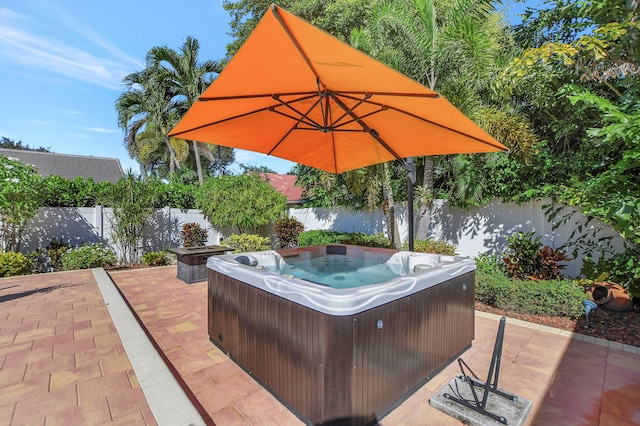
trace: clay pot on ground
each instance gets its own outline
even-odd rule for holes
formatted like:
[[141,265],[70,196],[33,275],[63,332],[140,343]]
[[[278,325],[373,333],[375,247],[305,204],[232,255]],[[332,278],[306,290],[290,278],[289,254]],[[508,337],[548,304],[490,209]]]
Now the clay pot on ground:
[[589,287],[588,292],[591,300],[592,300],[600,307],[607,310],[620,312],[632,310],[633,305],[632,296],[620,285],[616,283],[604,282],[597,282]]

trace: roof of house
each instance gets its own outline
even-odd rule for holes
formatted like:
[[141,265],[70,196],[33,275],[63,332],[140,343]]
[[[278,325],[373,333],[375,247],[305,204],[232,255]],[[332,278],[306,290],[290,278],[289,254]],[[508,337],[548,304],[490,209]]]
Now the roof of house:
[[33,165],[37,169],[41,176],[46,177],[53,175],[57,175],[65,178],[72,179],[79,176],[85,178],[91,178],[96,182],[108,181],[114,183],[118,181],[123,175],[123,171],[119,160],[115,158],[108,158],[41,152],[35,151],[0,148],[0,155],[10,157],[17,158],[20,162]]
[[303,201],[302,188],[295,186],[296,179],[296,175],[291,175],[271,173],[261,173],[273,188],[285,195],[289,204],[294,203],[298,203]]

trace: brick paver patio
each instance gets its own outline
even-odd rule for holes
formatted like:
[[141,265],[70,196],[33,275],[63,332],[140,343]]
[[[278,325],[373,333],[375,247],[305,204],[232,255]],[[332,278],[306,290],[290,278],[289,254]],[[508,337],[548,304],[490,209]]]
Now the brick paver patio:
[[[117,424],[138,425],[163,423],[162,419],[154,419],[91,271],[74,271],[0,279],[0,425],[45,424]],[[611,425],[640,424],[640,349],[520,321],[508,319],[503,350],[500,387],[534,402],[526,425]],[[110,274],[181,384],[207,422],[222,425],[295,425],[303,423],[210,342],[206,330],[206,282],[186,284],[176,278],[176,266],[112,272]],[[458,373],[457,364],[452,363],[380,421],[381,425],[444,425],[461,423],[429,406],[429,398]],[[486,377],[498,325],[498,317],[478,312],[476,316],[476,336],[472,346],[462,357],[482,379]]]
[[133,425],[156,424],[91,271],[74,271],[0,279],[0,424],[31,425],[112,424]]

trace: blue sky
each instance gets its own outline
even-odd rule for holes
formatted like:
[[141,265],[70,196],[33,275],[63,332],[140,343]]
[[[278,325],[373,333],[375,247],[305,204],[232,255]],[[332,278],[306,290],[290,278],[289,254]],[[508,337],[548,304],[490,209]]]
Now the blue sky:
[[[200,60],[224,58],[226,44],[230,41],[228,23],[231,17],[222,8],[222,0],[185,0],[178,2],[139,0],[88,1],[84,0],[0,0],[0,90],[3,108],[0,117],[0,135],[36,147],[48,147],[59,153],[118,158],[124,169],[132,168],[136,173],[139,167],[122,146],[123,132],[118,127],[114,103],[123,90],[122,78],[129,73],[143,69],[145,55],[151,47],[165,45],[177,50],[188,35],[198,39],[201,45]],[[236,162],[246,164],[267,166],[280,173],[287,173],[295,163],[245,151],[236,150]]]

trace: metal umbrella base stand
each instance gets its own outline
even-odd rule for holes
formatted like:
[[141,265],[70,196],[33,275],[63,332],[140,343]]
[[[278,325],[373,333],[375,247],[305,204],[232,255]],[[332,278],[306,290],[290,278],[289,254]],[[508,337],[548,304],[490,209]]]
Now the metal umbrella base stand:
[[[488,374],[487,381],[481,381],[466,363],[459,357],[458,362],[462,373],[455,378],[430,400],[430,404],[436,408],[469,424],[476,424],[481,425],[492,424],[486,417],[492,419],[499,424],[522,424],[529,412],[532,404],[527,400],[499,389],[498,386],[506,318],[501,317]],[[498,395],[493,397],[489,400],[493,394]]]

